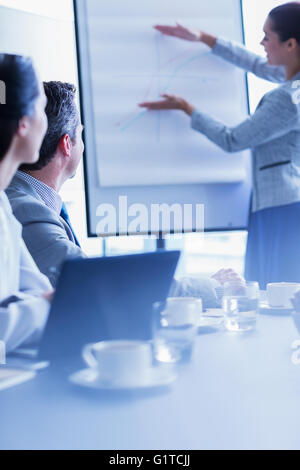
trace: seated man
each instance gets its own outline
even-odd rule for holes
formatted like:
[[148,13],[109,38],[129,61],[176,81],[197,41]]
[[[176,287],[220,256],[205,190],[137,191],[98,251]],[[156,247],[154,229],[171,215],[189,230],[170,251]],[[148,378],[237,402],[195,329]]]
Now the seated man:
[[46,113],[48,120],[48,130],[43,141],[38,162],[32,165],[22,165],[6,191],[15,216],[23,226],[22,235],[27,247],[39,268],[49,279],[53,286],[55,286],[62,262],[67,258],[81,257],[85,256],[78,243],[71,226],[61,199],[58,193],[66,180],[73,177],[79,164],[84,149],[81,133],[83,128],[80,121],[80,117],[74,99],[76,90],[74,85],[58,82],[43,83],[48,102],[46,108]]
[[[66,257],[81,257],[85,256],[78,243],[66,214],[62,207],[62,201],[58,193],[66,180],[74,176],[82,155],[84,147],[81,136],[82,127],[78,111],[74,101],[75,95],[75,86],[71,84],[51,81],[43,84],[48,101],[46,108],[46,112],[48,119],[48,130],[42,145],[38,162],[33,165],[22,165],[16,174],[7,190],[8,196],[15,216],[23,226],[23,238],[31,254],[39,268],[49,279],[54,287],[62,264]],[[231,270],[221,270],[213,276],[214,279],[205,278],[174,280],[170,293],[171,296],[193,296],[202,297],[204,307],[218,307],[218,290],[215,285],[222,285],[226,280],[237,279],[237,275]]]

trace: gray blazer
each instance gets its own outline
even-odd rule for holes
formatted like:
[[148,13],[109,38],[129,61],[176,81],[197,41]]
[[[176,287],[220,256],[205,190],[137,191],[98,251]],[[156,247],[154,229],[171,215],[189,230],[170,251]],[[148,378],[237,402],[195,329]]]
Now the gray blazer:
[[83,251],[74,243],[72,234],[69,227],[61,217],[53,210],[46,206],[44,202],[33,187],[16,174],[6,191],[14,214],[23,227],[22,235],[28,249],[40,270],[43,273],[48,277],[52,285],[55,286],[62,263],[67,258],[72,258],[85,257]]
[[273,67],[268,65],[266,60],[246,50],[246,48],[233,42],[219,38],[212,52],[239,67],[269,81],[278,82],[283,84],[265,95],[260,102],[254,114],[235,127],[229,127],[207,115],[196,110],[192,113],[191,122],[192,128],[200,132],[217,145],[228,152],[235,152],[251,148],[253,152],[253,201],[252,210],[255,211],[267,208],[289,204],[300,201],[300,100],[295,98],[295,82],[300,79],[300,72],[290,81],[286,81],[283,67]]

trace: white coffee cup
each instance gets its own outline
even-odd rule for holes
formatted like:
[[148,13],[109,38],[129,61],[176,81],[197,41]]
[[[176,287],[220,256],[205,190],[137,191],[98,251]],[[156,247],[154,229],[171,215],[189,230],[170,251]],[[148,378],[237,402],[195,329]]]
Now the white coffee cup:
[[85,345],[82,351],[83,358],[90,368],[98,369],[100,380],[119,382],[129,384],[139,381],[143,381],[147,380],[151,371],[152,361],[152,353],[151,344],[148,342],[124,340],[117,340],[115,341],[104,341],[96,343],[92,343]]
[[300,284],[291,282],[282,282],[278,283],[271,283],[267,284],[267,300],[270,307],[292,308],[292,303],[291,305],[290,299],[293,297],[294,293],[300,289]]

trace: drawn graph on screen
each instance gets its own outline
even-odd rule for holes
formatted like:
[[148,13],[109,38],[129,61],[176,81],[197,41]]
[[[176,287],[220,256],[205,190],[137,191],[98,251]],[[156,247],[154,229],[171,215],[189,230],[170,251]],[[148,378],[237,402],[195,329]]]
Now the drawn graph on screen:
[[[100,186],[120,186],[179,184],[196,184],[200,182],[234,181],[238,182],[244,179],[244,167],[243,160],[237,165],[236,156],[232,157],[232,168],[229,164],[230,157],[224,158],[224,151],[218,148],[204,136],[192,130],[190,121],[184,113],[179,111],[149,111],[138,106],[140,102],[159,100],[164,93],[181,96],[201,111],[225,122],[230,107],[233,124],[242,118],[241,113],[240,99],[236,99],[235,83],[240,83],[239,71],[212,54],[210,48],[197,42],[177,41],[153,29],[153,25],[168,23],[168,18],[129,17],[118,19],[109,17],[98,20],[93,25],[94,46],[91,51],[91,62],[92,66],[91,83],[94,93],[93,109],[96,129],[94,136],[97,152],[98,177]],[[222,22],[219,27],[220,31],[232,30],[231,24]],[[185,24],[191,28],[195,26],[193,18],[185,18]],[[211,29],[207,20],[206,29]]]
[[[162,42],[162,35],[157,33],[154,40],[154,45],[156,53],[156,69],[151,75],[143,77],[145,81],[145,91],[137,100],[133,105],[132,109],[127,114],[122,116],[114,124],[120,133],[124,133],[135,125],[139,121],[150,112],[137,106],[138,102],[162,99],[161,95],[165,93],[172,93],[172,88],[175,82],[178,78],[182,78],[192,80],[196,80],[204,85],[208,81],[218,81],[217,77],[205,77],[195,70],[195,67],[192,71],[190,65],[195,65],[208,53],[196,51],[194,46],[190,46],[176,55],[167,58],[162,56],[162,51],[165,46]],[[156,141],[159,142],[161,134],[161,113],[156,112]],[[125,74],[123,78],[138,78],[134,75],[127,76]]]

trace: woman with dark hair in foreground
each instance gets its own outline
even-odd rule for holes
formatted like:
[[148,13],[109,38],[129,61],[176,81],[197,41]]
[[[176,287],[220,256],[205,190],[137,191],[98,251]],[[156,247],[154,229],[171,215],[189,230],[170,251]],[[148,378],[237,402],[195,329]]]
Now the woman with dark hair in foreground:
[[270,81],[283,84],[265,95],[260,102],[254,114],[236,127],[229,127],[201,112],[181,97],[163,94],[164,99],[156,102],[146,102],[139,105],[150,110],[181,110],[191,117],[191,126],[227,152],[234,152],[251,148],[253,152],[253,190],[252,209],[249,222],[245,275],[246,280],[258,280],[262,290],[268,282],[293,281],[300,282],[300,251],[299,247],[300,233],[300,95],[299,91],[300,85],[300,2],[290,2],[274,9],[269,13],[264,26],[265,35],[261,43],[267,53],[267,60],[250,52],[243,46],[211,35],[201,31],[194,31],[181,26],[154,26],[157,30],[164,34],[191,41],[200,41],[211,47],[213,53],[239,67]]
[[13,215],[7,198],[4,191],[21,163],[33,163],[39,158],[39,150],[47,128],[47,121],[45,113],[46,100],[44,91],[36,76],[31,60],[20,56],[0,54],[0,73],[1,93],[0,116],[0,340],[5,342],[7,352],[27,342],[33,343],[38,339],[47,319],[51,297],[51,286],[46,277],[40,273],[27,250],[22,239],[22,228]]

